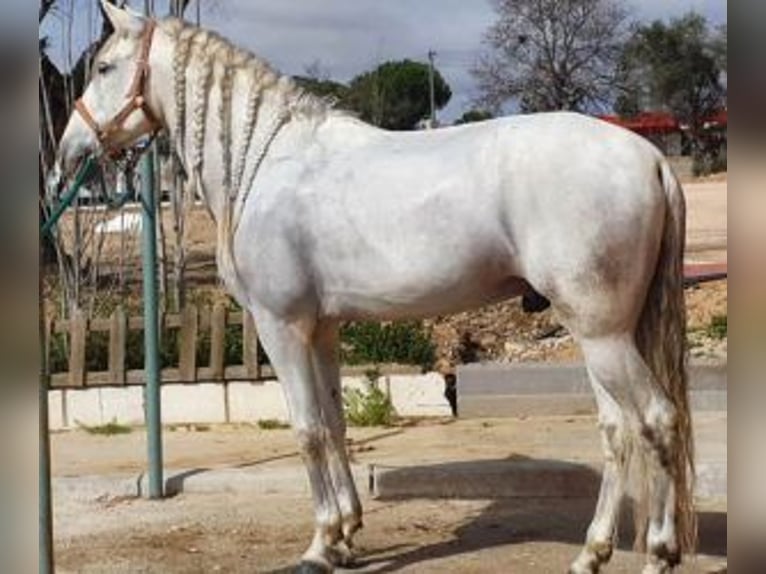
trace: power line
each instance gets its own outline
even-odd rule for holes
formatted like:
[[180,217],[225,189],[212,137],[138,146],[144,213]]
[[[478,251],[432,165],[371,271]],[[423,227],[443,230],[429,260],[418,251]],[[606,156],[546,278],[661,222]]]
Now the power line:
[[434,58],[437,53],[433,50],[428,50],[429,68],[429,81],[430,103],[430,127],[432,128],[436,127],[436,118],[435,95],[434,70]]

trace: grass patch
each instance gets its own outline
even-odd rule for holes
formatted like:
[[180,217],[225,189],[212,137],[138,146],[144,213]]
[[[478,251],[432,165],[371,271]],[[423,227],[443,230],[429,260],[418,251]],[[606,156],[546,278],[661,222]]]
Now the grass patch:
[[103,436],[109,436],[126,434],[130,434],[133,430],[130,426],[121,424],[116,422],[114,418],[111,422],[101,425],[86,425],[76,420],[77,426],[89,434]]
[[286,429],[291,428],[289,424],[284,422],[277,419],[260,419],[257,423],[259,428],[262,430],[275,430]]

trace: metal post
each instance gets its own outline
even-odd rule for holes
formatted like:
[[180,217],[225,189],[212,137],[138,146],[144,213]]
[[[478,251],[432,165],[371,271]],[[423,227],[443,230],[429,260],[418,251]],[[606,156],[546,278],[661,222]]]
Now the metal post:
[[430,49],[428,53],[429,63],[429,83],[430,105],[430,128],[436,128],[436,117],[435,94],[434,71],[434,59],[436,52]]
[[159,349],[159,323],[157,293],[156,226],[155,194],[154,185],[154,154],[149,149],[141,160],[142,218],[142,247],[145,357],[144,370],[146,379],[145,390],[145,412],[147,431],[148,459],[148,498],[161,498],[163,494],[162,442]]
[[48,411],[49,370],[47,365],[46,336],[42,282],[43,243],[41,239],[39,261],[40,269],[38,273],[39,293],[39,329],[40,363],[39,395],[38,399],[39,409],[39,483],[38,487],[39,505],[39,574],[53,574],[54,569],[52,523],[52,510],[50,464],[49,416]]

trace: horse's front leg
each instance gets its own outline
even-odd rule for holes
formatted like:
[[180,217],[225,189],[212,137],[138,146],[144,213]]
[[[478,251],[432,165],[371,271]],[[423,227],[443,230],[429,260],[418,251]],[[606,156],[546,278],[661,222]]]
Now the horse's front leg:
[[332,572],[338,555],[335,547],[342,538],[341,515],[328,464],[327,456],[330,432],[323,415],[314,378],[311,347],[315,326],[312,320],[288,322],[263,309],[255,308],[251,310],[258,326],[259,335],[273,367],[283,387],[293,428],[297,436],[301,452],[308,474],[313,497],[316,519],[316,528],[313,541],[303,556],[299,572],[312,573]]
[[343,539],[336,547],[339,553],[338,565],[349,566],[354,562],[353,545],[353,534],[362,527],[362,508],[350,467],[346,449],[346,426],[343,407],[339,357],[339,330],[337,322],[327,321],[319,324],[316,329],[312,349],[318,396],[324,417],[330,432],[327,444],[327,458],[332,481],[341,514]]

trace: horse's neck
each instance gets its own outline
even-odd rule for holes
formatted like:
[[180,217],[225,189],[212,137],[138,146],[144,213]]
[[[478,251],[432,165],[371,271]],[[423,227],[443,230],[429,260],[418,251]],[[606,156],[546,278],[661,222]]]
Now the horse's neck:
[[[233,77],[227,89],[222,79],[223,74],[220,64],[215,64],[208,70],[209,80],[204,83],[199,81],[200,71],[205,69],[198,62],[195,69],[186,72],[185,83],[180,95],[172,70],[165,70],[166,77],[158,77],[156,84],[163,86],[158,96],[162,101],[164,123],[173,146],[182,164],[191,193],[201,195],[217,222],[230,200],[240,196],[257,170],[258,158],[268,149],[270,135],[287,112],[279,91],[273,85],[259,91],[255,104],[248,78],[242,75]],[[179,124],[175,120],[180,107],[185,121]],[[224,94],[228,88],[230,95],[228,99]]]

